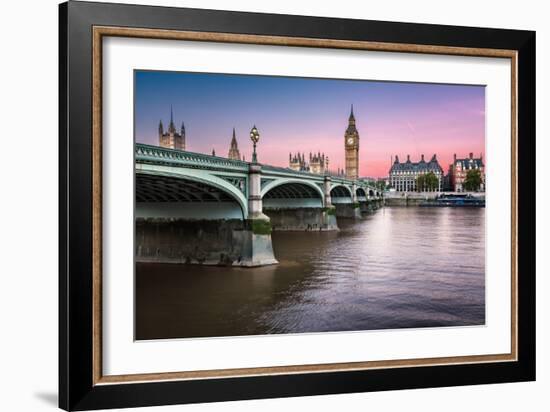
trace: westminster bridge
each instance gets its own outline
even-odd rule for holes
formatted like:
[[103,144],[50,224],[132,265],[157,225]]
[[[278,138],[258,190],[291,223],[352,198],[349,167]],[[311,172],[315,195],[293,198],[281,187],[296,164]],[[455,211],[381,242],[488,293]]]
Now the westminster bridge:
[[364,180],[351,180],[341,176],[323,175],[208,155],[141,144],[135,144],[136,256],[138,261],[235,265],[240,266],[258,266],[277,263],[273,253],[271,238],[271,230],[286,230],[317,231],[338,230],[338,218],[361,219],[361,213],[377,209],[382,203],[382,195],[371,182]]

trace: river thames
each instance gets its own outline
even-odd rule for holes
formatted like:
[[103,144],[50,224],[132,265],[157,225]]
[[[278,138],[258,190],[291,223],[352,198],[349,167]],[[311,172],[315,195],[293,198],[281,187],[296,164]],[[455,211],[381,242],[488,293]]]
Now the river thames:
[[210,266],[140,263],[136,264],[136,339],[153,339],[347,331],[406,328],[481,325],[485,323],[485,208],[450,208],[386,207],[367,215],[362,220],[338,219],[339,232],[274,232],[272,236],[274,251],[279,264],[260,268],[233,268]]

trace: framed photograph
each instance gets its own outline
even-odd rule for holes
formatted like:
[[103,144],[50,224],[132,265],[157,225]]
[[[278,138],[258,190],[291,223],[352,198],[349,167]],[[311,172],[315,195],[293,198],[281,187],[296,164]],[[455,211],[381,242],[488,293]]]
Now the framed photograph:
[[59,258],[60,408],[81,410],[535,380],[535,32],[524,31],[96,3],[72,2],[60,4],[60,254]]

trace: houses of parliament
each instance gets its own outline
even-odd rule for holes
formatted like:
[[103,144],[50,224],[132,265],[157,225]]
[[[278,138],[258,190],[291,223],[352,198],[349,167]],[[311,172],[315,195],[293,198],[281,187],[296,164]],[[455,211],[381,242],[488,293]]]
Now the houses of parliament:
[[[349,179],[357,179],[359,176],[359,133],[357,128],[352,104],[347,127],[344,134],[345,164],[345,169],[338,169],[337,174],[345,175]],[[309,158],[306,158],[305,154],[298,152],[294,154],[290,153],[288,167],[293,170],[302,171],[319,174],[325,174],[329,173],[329,157],[319,151],[316,153],[309,153]],[[162,120],[159,123],[159,128],[158,133],[160,146],[167,148],[179,150],[186,150],[186,139],[184,122],[182,122],[179,134],[176,129],[173,118],[173,112],[171,108],[169,127],[165,133]],[[234,160],[240,160],[245,161],[239,150],[235,131],[234,127],[229,147],[227,158]],[[214,150],[211,155],[215,155]]]

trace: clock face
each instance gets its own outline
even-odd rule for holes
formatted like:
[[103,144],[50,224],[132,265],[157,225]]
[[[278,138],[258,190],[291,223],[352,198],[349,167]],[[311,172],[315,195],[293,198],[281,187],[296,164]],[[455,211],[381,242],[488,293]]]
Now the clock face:
[[351,136],[347,141],[348,145],[352,145],[354,142],[354,140]]

